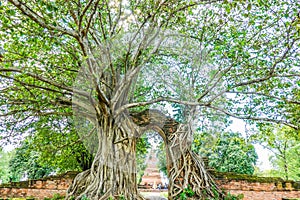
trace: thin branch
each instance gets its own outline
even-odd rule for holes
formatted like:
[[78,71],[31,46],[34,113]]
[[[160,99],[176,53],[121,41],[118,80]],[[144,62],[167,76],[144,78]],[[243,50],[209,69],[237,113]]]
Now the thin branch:
[[[210,82],[212,82],[220,73],[220,76],[218,78],[211,87],[210,87],[205,91],[204,92],[198,99],[198,102],[202,100],[201,99],[205,97],[208,93],[214,89],[220,81],[222,79],[223,75],[230,71],[234,65],[233,64],[227,68],[223,69],[225,70],[220,70],[216,73],[215,74],[212,78]],[[210,84],[209,82],[208,85]]]
[[86,36],[89,31],[92,21],[97,9],[98,5],[100,1],[101,0],[97,0],[94,6],[94,8],[91,15],[90,16],[88,20],[88,22],[84,32],[84,36]]
[[26,4],[18,0],[7,0],[19,9],[23,14],[27,16],[41,26],[50,30],[55,30],[60,32],[71,36],[75,38],[77,38],[78,37],[75,31],[64,28],[57,25],[57,26],[52,25],[51,23],[47,23],[45,19],[40,16],[26,5]]
[[94,0],[90,0],[83,9],[79,17],[79,28],[78,26],[80,32],[82,25],[82,23],[83,19],[87,11],[92,4]]
[[115,32],[115,30],[118,24],[122,14],[122,5],[123,1],[121,0],[120,0],[118,13],[117,16],[117,17],[112,28],[111,27],[111,31],[110,35],[112,36]]
[[142,102],[130,103],[122,106],[115,111],[115,116],[117,116],[123,112],[127,109],[135,107],[137,107],[149,105],[156,103],[165,101],[168,102],[176,103],[185,105],[196,106],[203,106],[205,105],[197,102],[186,101],[175,99],[163,97],[161,97],[159,98],[145,102]]
[[68,91],[72,91],[72,89],[68,87],[61,84],[59,84],[51,80],[45,78],[33,73],[29,72],[24,72],[23,70],[16,68],[0,68],[0,72],[15,72],[24,74],[37,79],[41,81],[49,84],[61,89],[64,89]]
[[109,26],[111,30],[112,24],[111,12],[109,6],[109,1],[111,0],[104,0],[104,2],[106,6],[105,5],[106,8],[109,21]]
[[87,97],[91,96],[87,93],[87,92],[79,90],[57,83],[56,82],[43,77],[33,73],[29,72],[24,72],[20,69],[16,68],[0,68],[0,72],[14,72],[21,73],[26,75],[37,79],[38,80],[43,82],[61,89],[63,89],[70,92],[71,93],[75,93],[82,96]]
[[240,92],[234,91],[230,91],[225,93],[238,94],[253,95],[263,96],[278,100],[283,101],[287,103],[296,104],[300,105],[300,101],[293,100],[284,98],[280,98],[277,96],[272,95],[268,94],[261,93],[257,92]]
[[[44,90],[56,93],[65,94],[67,94],[66,91],[61,91],[46,87],[41,86],[28,83],[22,81],[16,78],[7,76],[2,74],[0,74],[0,77],[4,77],[4,78],[13,80],[19,83],[30,93],[31,93],[32,96],[35,97],[28,87],[33,88],[41,89]],[[70,92],[69,94],[71,94]]]
[[222,108],[210,105],[206,105],[206,107],[207,107],[220,112],[225,114],[231,117],[239,119],[248,120],[258,121],[271,122],[279,124],[283,124],[293,128],[297,130],[300,128],[300,127],[297,126],[286,121],[282,120],[278,120],[269,118],[259,117],[246,116],[242,116],[236,113],[232,113],[223,109]]
[[91,114],[94,114],[96,117],[96,115],[94,107],[87,104],[83,102],[78,101],[75,99],[71,99],[63,97],[61,97],[58,99],[62,102],[67,103],[72,105],[73,104],[74,106],[78,106],[84,109]]

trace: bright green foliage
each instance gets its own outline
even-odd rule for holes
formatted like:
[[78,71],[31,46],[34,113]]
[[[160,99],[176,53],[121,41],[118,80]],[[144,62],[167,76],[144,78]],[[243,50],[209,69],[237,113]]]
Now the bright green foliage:
[[137,173],[137,183],[139,184],[141,181],[144,174],[144,170],[146,169],[146,159],[149,148],[150,150],[150,145],[148,137],[144,134],[142,137],[138,138],[137,145],[136,155]]
[[[208,102],[214,94],[221,98],[213,99],[215,103],[222,101],[221,95],[216,93],[219,89],[225,93],[234,93],[237,98],[226,98],[229,102],[225,108],[232,114],[242,117],[244,113],[256,117],[262,112],[274,120],[271,110],[276,110],[283,104],[288,103],[298,89],[292,86],[297,82],[297,72],[296,64],[298,60],[297,54],[299,31],[299,22],[298,15],[299,1],[281,1],[276,2],[252,1],[248,3],[236,1],[229,3],[217,3],[212,6],[200,5],[198,13],[190,7],[185,11],[179,12],[170,20],[168,28],[177,30],[196,39],[204,47],[205,65],[212,66],[210,71],[192,84],[196,88],[187,89],[191,84],[186,84],[191,77],[190,66],[181,66],[179,73],[174,74],[173,82],[182,86],[190,94],[186,98],[199,97],[202,103]],[[1,41],[5,41],[2,45],[5,51],[3,69],[17,68],[23,71],[1,71],[2,82],[8,83],[14,80],[15,87],[8,87],[1,97],[1,105],[9,105],[10,114],[22,118],[26,110],[26,116],[58,114],[70,114],[66,104],[59,104],[60,97],[69,97],[73,93],[64,86],[71,86],[84,57],[78,43],[74,37],[67,32],[60,33],[62,30],[55,30],[55,26],[68,28],[67,31],[77,26],[72,17],[72,12],[66,12],[76,10],[76,4],[62,1],[29,1],[27,6],[38,12],[46,12],[42,15],[47,25],[46,28],[37,24],[20,13],[15,7],[8,3],[3,3],[0,12],[2,29],[0,36]],[[170,90],[163,86],[163,82],[158,81],[153,86],[147,82],[138,84],[136,92],[137,97],[146,96],[144,91],[153,90],[147,98],[170,94]],[[136,20],[143,20],[157,5],[151,1],[140,4],[136,1],[130,1],[130,6],[141,13]],[[168,19],[168,11],[174,7],[167,6],[161,9],[159,17],[161,21]],[[107,26],[104,28],[101,43],[109,36]],[[186,5],[188,1],[174,2],[173,6],[178,6],[182,3]],[[170,68],[166,63],[159,63],[155,66],[165,67]],[[158,75],[157,71],[146,70],[145,75],[152,73]],[[219,83],[208,91],[206,86],[213,86],[216,80]],[[234,103],[248,100],[239,107]],[[106,11],[102,10],[104,19],[108,20]],[[8,128],[14,125],[13,121],[5,124]],[[171,96],[178,97],[177,92],[179,86]],[[83,20],[81,25],[85,26],[88,20]],[[268,76],[266,72],[272,72],[272,68],[275,72]],[[176,80],[176,78],[185,78],[186,81]],[[218,110],[213,108],[207,105],[208,110]],[[99,24],[95,23],[95,28],[100,29]],[[283,88],[291,88],[282,93]],[[275,105],[270,107],[270,101]],[[121,29],[120,34],[126,32]],[[40,75],[36,77],[31,73]],[[188,13],[191,17],[185,17]],[[131,24],[134,28],[137,24]],[[124,73],[123,67],[120,71]],[[281,73],[284,77],[279,76]]]
[[58,194],[54,194],[52,198],[47,198],[47,197],[43,199],[46,200],[61,200],[65,199],[65,197],[60,195],[61,194],[56,193]]
[[[184,189],[182,193],[181,193],[177,196],[176,200],[187,200],[191,198],[195,195],[195,193],[189,185],[188,187]],[[244,195],[242,194],[236,195],[232,195],[229,191],[228,193],[224,191],[223,196],[224,194],[224,200],[240,200],[244,198]],[[215,197],[207,198],[204,199],[206,200],[218,200],[220,199],[220,195],[217,191],[215,187],[214,186],[212,192],[214,193]],[[205,195],[207,194],[207,191],[205,189],[201,192]]]
[[[62,89],[72,86],[72,82],[76,75],[78,63],[80,62],[80,55],[76,49],[79,46],[72,39],[60,34],[56,31],[50,31],[41,27],[26,17],[21,15],[12,5],[6,2],[0,7],[0,18],[1,24],[0,41],[6,41],[0,44],[5,51],[5,62],[1,62],[1,70],[14,68],[14,72],[9,72],[5,75],[1,77],[1,87],[5,86],[1,91],[1,112],[4,113],[5,121],[1,121],[1,129],[6,130],[10,130],[12,135],[22,134],[26,131],[31,130],[35,123],[43,121],[47,123],[46,117],[50,116],[49,121],[53,121],[57,115],[56,122],[60,121],[62,117],[66,118],[66,115],[71,115],[70,104],[59,105],[60,97],[70,95],[70,92]],[[49,4],[44,1],[39,1],[38,6],[53,15],[52,8],[58,12],[62,12],[64,8],[54,4]],[[16,21],[15,17],[20,17]],[[40,117],[44,119],[37,120]],[[8,139],[12,140],[13,136]]]
[[251,143],[247,142],[239,133],[227,132],[217,134],[214,136],[210,134],[202,133],[195,134],[195,137],[193,146],[193,150],[197,152],[202,156],[207,156],[209,160],[209,165],[218,171],[223,172],[233,172],[241,174],[254,174],[254,167],[258,158],[257,154],[254,147]]
[[271,162],[274,169],[271,174],[272,176],[281,177],[285,179],[299,181],[300,179],[300,170],[299,172],[300,166],[300,145],[299,141],[294,147],[290,147],[286,152],[285,158],[281,156],[277,155],[273,156],[270,157],[270,162]]
[[166,160],[166,155],[165,144],[162,142],[160,142],[158,148],[156,152],[156,155],[158,159],[158,166],[159,170],[163,172],[166,175],[168,175],[167,171]]
[[52,172],[54,172],[54,169],[46,166],[42,166],[39,162],[39,153],[36,151],[30,150],[29,147],[28,141],[25,140],[22,144],[22,146],[16,149],[16,152],[14,156],[10,161],[9,163],[10,173],[10,177],[12,181],[20,181],[20,180],[25,174],[29,177],[26,178],[32,179],[36,179],[41,178],[48,175]]
[[14,154],[14,151],[6,152],[0,149],[0,181],[1,179],[2,183],[10,181],[9,180],[9,163],[11,159]]
[[300,180],[300,170],[299,172],[300,166],[300,134],[299,130],[297,130],[284,126],[276,126],[278,127],[270,126],[261,126],[258,134],[252,136],[252,139],[274,153],[270,158],[271,163],[274,169],[263,173],[263,175],[274,176],[278,176],[283,178],[287,180]]
[[179,194],[177,199],[180,200],[186,200],[190,197],[193,197],[195,193],[190,187],[189,185],[188,187],[184,189],[182,193]]
[[[164,28],[187,35],[199,42],[196,46],[191,46],[201,59],[195,66],[189,64],[184,56],[173,55],[174,60],[173,65],[169,65],[163,55],[167,52],[161,52],[142,71],[135,87],[134,96],[129,101],[146,101],[162,96],[197,102],[201,105],[201,114],[215,116],[219,114],[230,115],[245,119],[266,120],[296,124],[296,117],[288,114],[290,110],[285,105],[293,102],[295,93],[299,91],[298,68],[299,56],[297,56],[299,40],[299,22],[298,15],[299,1],[281,1],[274,2],[254,1],[248,2],[216,3],[211,6],[200,5],[197,11],[188,6],[169,19],[169,11],[178,6],[186,4],[190,1],[175,2],[169,6],[163,7],[156,15],[159,21],[170,20]],[[7,118],[6,123],[1,125],[1,129],[14,130],[14,134],[22,133],[33,125],[39,116],[65,116],[72,115],[69,101],[73,93],[71,87],[82,62],[85,58],[76,37],[69,33],[68,30],[76,30],[77,25],[72,15],[76,9],[76,3],[60,1],[27,1],[27,6],[38,13],[43,12],[42,17],[47,27],[42,27],[20,13],[17,8],[6,2],[0,7],[0,18],[2,27],[0,37],[4,51],[5,62],[1,62],[1,82],[7,86],[1,92],[1,109]],[[101,36],[97,42],[107,42],[111,39],[120,37],[126,32],[122,27],[111,36],[108,29],[110,25],[107,10],[101,9],[103,23],[107,23],[101,31],[98,21],[93,24],[93,30],[99,30]],[[137,16],[137,20],[144,20],[158,5],[151,1],[140,4],[136,1],[128,1],[135,12],[142,13]],[[126,70],[121,57],[114,66],[122,75]],[[88,24],[87,16],[83,15],[81,29]],[[96,43],[92,36],[88,34],[92,50]],[[66,32],[56,28],[66,27]],[[135,24],[130,24],[130,28],[139,26]],[[149,53],[147,48],[141,55]],[[169,70],[178,64],[176,70]],[[281,118],[276,116],[281,110]],[[86,3],[82,2],[82,9]],[[86,14],[91,14],[89,10]]]
[[32,136],[30,140],[29,148],[34,151],[39,152],[39,159],[41,163],[46,166],[50,166],[56,169],[59,169],[59,172],[64,172],[69,170],[76,171],[80,171],[89,169],[92,163],[93,155],[88,151],[76,132],[71,120],[65,119],[62,117],[55,117],[52,121],[52,118],[46,117],[44,118],[40,118],[40,120],[34,124],[35,129],[32,132]]
[[[233,172],[241,174],[253,174],[255,169],[255,165],[258,158],[257,154],[254,147],[251,143],[247,142],[239,133],[227,132],[217,134],[197,133],[196,132],[193,145],[192,150],[196,152],[202,156],[209,158],[209,166],[221,172]],[[157,154],[159,162],[159,169],[167,175],[166,160],[166,156],[164,148],[164,143],[161,142]]]
[[224,199],[225,200],[240,200],[244,199],[244,195],[243,194],[235,195],[234,195],[229,192],[229,194],[228,192]]

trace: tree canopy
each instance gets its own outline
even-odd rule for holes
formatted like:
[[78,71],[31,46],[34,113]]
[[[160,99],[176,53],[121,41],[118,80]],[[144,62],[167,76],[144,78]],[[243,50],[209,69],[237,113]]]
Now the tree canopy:
[[41,166],[39,163],[39,154],[38,152],[33,150],[29,151],[29,146],[28,141],[25,140],[22,146],[16,149],[15,155],[13,156],[9,162],[9,171],[10,181],[19,181],[23,179],[21,178],[34,179],[43,178],[43,177],[48,175],[56,169],[51,168],[47,166]]
[[[143,199],[136,190],[135,159],[136,140],[147,129],[154,129],[160,132],[167,146],[168,166],[169,176],[172,180],[169,190],[169,197],[174,198],[184,191],[184,187],[191,186],[198,198],[203,197],[204,191],[209,196],[215,196],[204,181],[213,181],[206,173],[196,156],[191,150],[194,128],[198,126],[200,120],[205,126],[211,119],[221,116],[229,116],[246,120],[250,123],[266,122],[283,124],[295,129],[299,129],[299,103],[300,72],[299,63],[300,31],[299,0],[286,1],[282,0],[270,1],[253,0],[249,1],[194,0],[167,0],[161,1],[151,0],[141,1],[137,0],[121,1],[96,0],[82,1],[7,0],[1,3],[0,10],[1,27],[0,31],[1,51],[0,78],[0,94],[1,137],[2,141],[15,139],[23,135],[37,134],[40,126],[49,127],[53,137],[49,138],[49,144],[56,140],[63,141],[64,137],[68,138],[70,124],[75,127],[77,134],[94,158],[90,169],[78,175],[68,192],[68,197],[80,199],[83,195],[97,199],[114,198]],[[181,121],[171,120],[167,109],[170,104],[179,108],[182,116]],[[193,163],[194,168],[190,169],[185,166],[187,161]],[[180,179],[178,175],[183,173],[192,178]],[[161,114],[147,109],[161,109]]]
[[[298,104],[296,97],[299,85],[298,52],[299,36],[298,1],[256,2],[245,4],[235,2],[231,4],[222,3],[188,2],[175,3],[170,1],[159,4],[150,1],[142,2],[130,1],[130,5],[119,3],[110,5],[100,1],[90,2],[90,4],[71,2],[58,2],[32,1],[24,3],[17,1],[7,1],[1,7],[1,19],[2,23],[1,38],[4,51],[1,66],[1,100],[2,116],[6,117],[5,123],[1,127],[10,130],[21,130],[13,132],[23,132],[21,128],[27,128],[42,116],[58,116],[73,115],[70,105],[73,92],[72,86],[75,78],[87,55],[81,48],[79,39],[80,35],[89,41],[89,45],[94,48],[108,40],[119,40],[132,27],[123,27],[127,24],[133,25],[132,29],[145,26],[142,22],[165,27],[155,31],[173,30],[177,32],[180,42],[180,33],[195,39],[196,46],[191,46],[193,50],[197,52],[206,66],[198,70],[199,66],[183,66],[175,70],[169,70],[177,61],[168,61],[174,64],[169,66],[161,54],[152,65],[143,65],[149,70],[142,70],[140,84],[136,89],[136,95],[151,103],[166,100],[202,106],[203,112],[207,109],[214,112],[222,113],[244,119],[263,120],[286,123],[291,126],[296,127],[286,109],[285,103]],[[146,104],[139,102],[139,98],[130,98],[132,102],[125,107],[142,106]],[[170,38],[176,41],[175,36],[165,31],[162,39]],[[136,17],[135,21],[127,21],[123,18],[127,11],[129,16]],[[171,44],[174,51],[180,51],[182,47]],[[100,4],[104,7],[100,13],[94,13]],[[193,76],[196,85],[187,84]],[[185,11],[185,8],[196,6],[196,10]],[[112,63],[115,69],[126,66]],[[194,94],[192,99],[187,95],[193,90]],[[176,96],[176,92],[183,95],[186,99]],[[146,81],[145,76],[155,77]],[[125,68],[117,73],[124,74]],[[127,60],[135,57],[127,55]],[[118,58],[116,62],[125,63]],[[130,40],[123,45],[130,45]],[[217,106],[221,100],[223,105]],[[116,72],[107,70],[110,74]],[[173,87],[167,87],[167,82]],[[147,89],[155,90],[149,93]],[[276,111],[280,109],[281,116]],[[158,9],[156,15],[154,7]],[[125,53],[127,48],[122,47]],[[78,11],[74,14],[76,6]]]
[[6,152],[1,149],[0,150],[0,167],[1,165],[0,172],[0,183],[8,182],[10,180],[9,173],[10,169],[9,168],[9,164],[10,160],[14,153],[15,152]]

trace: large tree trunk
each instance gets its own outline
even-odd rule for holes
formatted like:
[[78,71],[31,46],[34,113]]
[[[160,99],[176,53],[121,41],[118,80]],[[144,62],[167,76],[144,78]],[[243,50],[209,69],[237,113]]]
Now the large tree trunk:
[[92,165],[92,168],[77,175],[72,184],[68,190],[66,199],[70,199],[72,198],[79,199],[85,196],[91,200],[119,199],[145,199],[137,192],[136,173],[136,163],[135,159],[136,141],[136,136],[138,132],[138,127],[129,119],[123,118],[121,122],[117,123],[116,120],[110,119],[103,119],[99,126],[97,131],[99,140],[99,146]]

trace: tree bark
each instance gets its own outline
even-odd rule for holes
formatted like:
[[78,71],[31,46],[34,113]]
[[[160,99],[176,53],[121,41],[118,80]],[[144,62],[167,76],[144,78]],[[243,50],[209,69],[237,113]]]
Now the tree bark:
[[136,143],[136,136],[138,133],[138,127],[129,119],[123,118],[121,122],[117,123],[116,120],[110,119],[105,119],[100,123],[97,131],[99,140],[99,146],[92,165],[91,169],[85,171],[77,175],[72,184],[68,190],[66,199],[80,199],[85,196],[91,200],[103,200],[111,198],[112,199],[130,199],[145,200],[137,191],[136,174],[136,163],[135,159]]
[[[188,188],[194,192],[194,195],[190,195],[190,199],[198,199],[214,198],[223,199],[223,195],[221,191],[215,183],[213,179],[208,172],[205,167],[203,160],[195,153],[191,151],[191,146],[193,139],[193,132],[189,124],[179,124],[176,131],[167,133],[167,166],[169,174],[169,183],[168,198],[169,200],[178,199],[181,193],[187,193]],[[169,130],[175,130],[173,129],[166,129]]]

